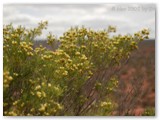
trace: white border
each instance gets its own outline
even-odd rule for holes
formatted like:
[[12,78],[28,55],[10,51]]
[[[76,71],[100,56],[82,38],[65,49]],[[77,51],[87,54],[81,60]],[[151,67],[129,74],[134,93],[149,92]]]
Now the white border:
[[155,67],[156,67],[155,71],[156,89],[156,105],[155,103],[156,109],[156,116],[154,117],[121,117],[123,116],[117,117],[116,116],[110,117],[3,117],[3,66],[3,44],[3,4],[14,3],[16,4],[21,3],[29,3],[34,4],[38,3],[41,4],[46,3],[50,3],[54,4],[55,3],[59,4],[82,3],[87,4],[106,3],[155,3],[157,7],[156,14],[157,12],[156,19],[156,31],[160,31],[160,24],[158,24],[159,18],[160,9],[159,8],[160,0],[127,0],[129,1],[123,0],[87,0],[89,1],[85,0],[43,0],[45,1],[39,0],[40,1],[32,0],[6,0],[2,1],[2,0],[0,2],[0,10],[1,8],[0,17],[0,51],[0,58],[1,56],[0,63],[0,86],[1,84],[0,93],[0,120],[5,119],[32,119],[30,120],[39,119],[55,119],[59,120],[64,119],[96,119],[94,120],[101,119],[114,119],[112,120],[121,119],[141,119],[145,120],[154,119],[160,119],[160,110],[159,112],[160,106],[158,102],[160,97],[159,93],[160,91],[159,89],[160,81],[159,75],[160,77],[160,73],[158,73],[159,68],[160,54],[159,56],[160,50],[160,45],[159,36],[158,32],[156,34],[156,43],[155,41],[156,49],[156,62]]

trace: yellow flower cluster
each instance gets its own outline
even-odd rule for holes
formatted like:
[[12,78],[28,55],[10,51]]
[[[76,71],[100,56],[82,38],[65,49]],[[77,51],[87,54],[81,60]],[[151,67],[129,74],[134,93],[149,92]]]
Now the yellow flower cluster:
[[85,54],[82,54],[81,58],[79,58],[83,61],[87,60],[87,56],[86,58]]
[[35,51],[36,54],[43,53],[46,49],[44,46],[43,48],[41,44],[40,47],[36,47],[34,51]]
[[81,53],[80,52],[76,52],[75,55],[79,56]]
[[48,83],[48,87],[51,87],[52,86],[51,83]]
[[100,102],[100,108],[103,116],[104,115],[110,115],[111,114],[111,110],[112,112],[115,106],[115,103],[113,102],[109,99],[110,100],[107,100],[103,102],[104,101]]
[[68,74],[67,70],[66,72],[65,70],[62,74],[63,76],[67,76]]
[[132,43],[131,41],[131,49],[133,49],[133,50],[138,48],[137,43],[133,41]]
[[12,41],[12,45],[17,45],[17,41]]
[[147,35],[149,35],[149,29],[144,29],[140,32],[142,32],[142,34]]
[[13,111],[7,113],[6,111],[6,115],[13,116],[17,116],[17,113]]
[[13,73],[13,75],[17,77],[18,75],[18,73]]
[[14,106],[18,104],[19,100],[15,101],[13,103]]
[[52,59],[52,55],[42,55],[41,58],[43,60],[51,60]]
[[55,41],[56,40],[55,37],[56,36],[54,36],[50,33],[47,37],[47,44],[52,45]]
[[108,92],[111,92],[115,90],[118,86],[118,80],[116,76],[112,76],[108,84],[107,83],[107,88],[106,88]]
[[37,90],[41,89],[41,86],[39,85],[38,84],[35,88],[35,90]]
[[116,27],[112,26],[109,26],[108,28],[108,32],[116,32]]
[[101,102],[100,106],[103,107],[109,107],[113,104],[110,102]]
[[36,94],[40,99],[42,95],[43,94],[39,91],[37,91]]
[[[41,97],[45,98],[46,97],[46,93],[43,91],[38,91],[37,90],[36,95],[38,98],[43,98]],[[33,91],[31,94],[34,95],[35,95]],[[39,89],[40,89],[40,88],[39,87]]]
[[20,44],[20,48],[27,53],[28,56],[33,56],[33,49],[32,45],[33,47],[32,43],[21,42]]
[[85,50],[86,48],[87,47],[83,45],[82,44],[81,49]]
[[37,109],[41,112],[44,112],[47,106],[47,103],[43,104],[42,103],[39,109]]
[[3,81],[4,88],[8,88],[10,83],[13,79],[12,75],[11,77],[9,71],[5,71],[4,73],[3,71],[3,75],[4,83]]

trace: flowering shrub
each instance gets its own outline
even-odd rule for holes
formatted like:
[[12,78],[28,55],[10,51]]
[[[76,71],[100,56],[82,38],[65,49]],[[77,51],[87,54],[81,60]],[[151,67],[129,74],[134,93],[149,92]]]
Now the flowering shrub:
[[8,116],[41,115],[47,116],[52,115],[111,115],[114,110],[116,109],[117,105],[114,99],[113,93],[115,92],[118,85],[118,79],[116,76],[116,72],[129,57],[132,51],[138,48],[138,43],[148,38],[149,32],[146,28],[132,35],[118,35],[111,37],[110,32],[116,32],[115,27],[109,26],[107,30],[95,31],[84,27],[80,28],[76,27],[70,29],[66,32],[58,39],[50,33],[47,37],[47,44],[54,47],[57,40],[60,44],[59,47],[53,51],[41,45],[35,48],[33,44],[35,37],[41,35],[44,28],[45,30],[48,22],[40,22],[37,28],[31,29],[27,29],[21,26],[15,28],[11,25],[5,25],[3,29],[3,60],[4,64],[3,83],[3,89],[4,99],[3,97],[4,115]]

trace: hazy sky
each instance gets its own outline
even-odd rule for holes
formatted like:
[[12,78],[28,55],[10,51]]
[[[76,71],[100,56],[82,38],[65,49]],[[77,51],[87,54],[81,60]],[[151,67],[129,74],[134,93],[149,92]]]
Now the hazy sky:
[[107,28],[108,25],[113,25],[117,27],[117,32],[122,34],[127,33],[133,33],[144,28],[149,28],[151,32],[150,38],[155,38],[155,18],[156,6],[153,4],[4,4],[3,9],[3,24],[7,24],[12,23],[16,26],[19,25],[23,25],[29,28],[30,27],[34,27],[38,25],[36,24],[42,20],[48,20],[49,24],[48,29],[43,32],[44,34],[40,37],[44,39],[46,34],[49,32],[51,32],[55,35],[59,36],[69,28],[72,26],[80,26],[84,25],[91,28],[98,30],[99,29],[103,29]]

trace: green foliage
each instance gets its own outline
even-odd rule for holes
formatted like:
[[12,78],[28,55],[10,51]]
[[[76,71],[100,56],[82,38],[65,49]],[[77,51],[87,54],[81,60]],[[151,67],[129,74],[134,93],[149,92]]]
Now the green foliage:
[[155,116],[155,108],[146,108],[143,114],[141,115],[144,116]]
[[[11,116],[36,115],[83,115],[82,111],[86,111],[85,115],[111,115],[111,113],[116,106],[116,103],[112,99],[111,95],[118,85],[118,80],[115,74],[107,78],[108,82],[104,82],[103,78],[97,78],[93,85],[90,85],[94,90],[101,93],[104,98],[99,97],[98,101],[90,102],[93,104],[89,105],[88,104],[92,99],[87,97],[87,96],[83,90],[85,88],[85,84],[93,78],[97,71],[101,71],[117,66],[121,65],[121,61],[127,59],[132,51],[136,49],[139,42],[148,37],[149,31],[145,29],[133,35],[119,35],[110,37],[110,32],[116,32],[116,28],[109,26],[108,30],[95,31],[84,27],[80,28],[71,28],[60,37],[56,40],[55,36],[50,33],[47,37],[47,43],[53,47],[57,40],[60,42],[60,46],[54,51],[49,50],[41,45],[38,47],[34,48],[33,44],[35,37],[41,35],[44,28],[45,30],[48,22],[40,22],[37,28],[31,29],[27,29],[21,26],[14,28],[11,24],[3,26],[3,60],[4,64],[3,71],[3,92],[4,96],[3,100],[4,106],[4,115]],[[96,106],[103,112],[92,111]],[[105,99],[107,95],[109,98]]]

